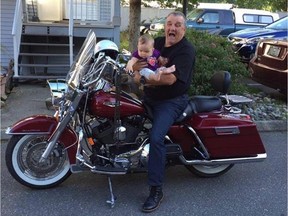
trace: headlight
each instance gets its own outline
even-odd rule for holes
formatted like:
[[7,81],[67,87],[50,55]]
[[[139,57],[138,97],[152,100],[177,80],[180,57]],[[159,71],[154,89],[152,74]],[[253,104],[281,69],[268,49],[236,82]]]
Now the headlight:
[[248,44],[250,44],[259,43],[257,42],[263,38],[258,37],[256,38],[252,38],[247,40],[246,43]]
[[155,27],[155,29],[160,30],[164,28],[164,25],[162,24],[156,24]]
[[247,40],[246,43],[251,44],[258,43],[258,41],[266,38],[273,38],[273,36],[268,36],[266,37],[258,37],[252,38]]
[[240,38],[237,37],[233,38],[229,38],[229,41],[236,45],[238,44],[242,44],[246,43],[246,39],[244,38]]

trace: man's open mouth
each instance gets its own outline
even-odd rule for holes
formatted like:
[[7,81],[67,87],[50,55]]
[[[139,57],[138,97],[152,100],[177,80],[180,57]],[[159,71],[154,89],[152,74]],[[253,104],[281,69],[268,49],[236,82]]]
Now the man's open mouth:
[[175,34],[173,33],[169,33],[168,36],[170,37],[174,36],[172,37],[175,37]]

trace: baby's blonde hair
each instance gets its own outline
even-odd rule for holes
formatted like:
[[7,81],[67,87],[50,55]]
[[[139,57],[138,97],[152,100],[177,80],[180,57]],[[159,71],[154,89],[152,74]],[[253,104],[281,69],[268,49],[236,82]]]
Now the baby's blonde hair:
[[138,43],[142,45],[143,44],[147,44],[145,43],[151,42],[153,46],[154,44],[154,39],[151,35],[147,34],[144,34],[140,36],[138,40]]

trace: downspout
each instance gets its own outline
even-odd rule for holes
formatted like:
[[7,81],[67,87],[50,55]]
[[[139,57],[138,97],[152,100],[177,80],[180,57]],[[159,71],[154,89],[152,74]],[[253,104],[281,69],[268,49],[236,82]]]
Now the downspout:
[[74,25],[73,12],[73,0],[69,0],[70,5],[69,10],[69,34],[68,32],[69,36],[69,52],[70,62],[70,66],[72,65],[73,61],[73,30],[74,26],[72,25]]
[[120,0],[114,0],[114,6],[112,8],[111,12],[113,16],[112,18],[113,28],[113,33],[114,31],[113,38],[115,43],[119,46],[120,46],[120,36],[119,31],[120,33],[121,19],[121,13],[120,4]]

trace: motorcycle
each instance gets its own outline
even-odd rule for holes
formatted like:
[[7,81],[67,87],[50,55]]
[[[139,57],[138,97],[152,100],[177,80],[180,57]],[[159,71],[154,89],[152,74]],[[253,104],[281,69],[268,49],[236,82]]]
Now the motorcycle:
[[[90,30],[65,80],[59,79],[48,81],[51,91],[52,103],[56,110],[54,116],[42,115],[30,116],[19,121],[7,129],[6,133],[12,135],[8,143],[6,153],[6,164],[11,175],[20,183],[31,188],[42,189],[49,188],[59,185],[73,173],[88,171],[93,173],[107,175],[109,186],[111,207],[115,206],[115,199],[112,188],[111,176],[118,175],[124,175],[128,173],[147,172],[147,165],[149,158],[149,131],[153,122],[153,118],[150,107],[142,101],[122,89],[123,76],[127,74],[125,67],[126,55],[120,53],[116,44],[109,40],[102,40],[97,43],[95,34]],[[220,93],[216,96],[192,96],[187,107],[172,126],[165,138],[167,153],[166,160],[167,166],[183,165],[194,174],[201,177],[216,177],[225,173],[238,163],[254,162],[263,161],[267,156],[265,149],[256,127],[249,115],[241,113],[241,109],[236,105],[249,101],[249,99],[241,96],[227,94],[231,80],[230,72],[221,71],[214,74],[211,79],[212,86]]]

